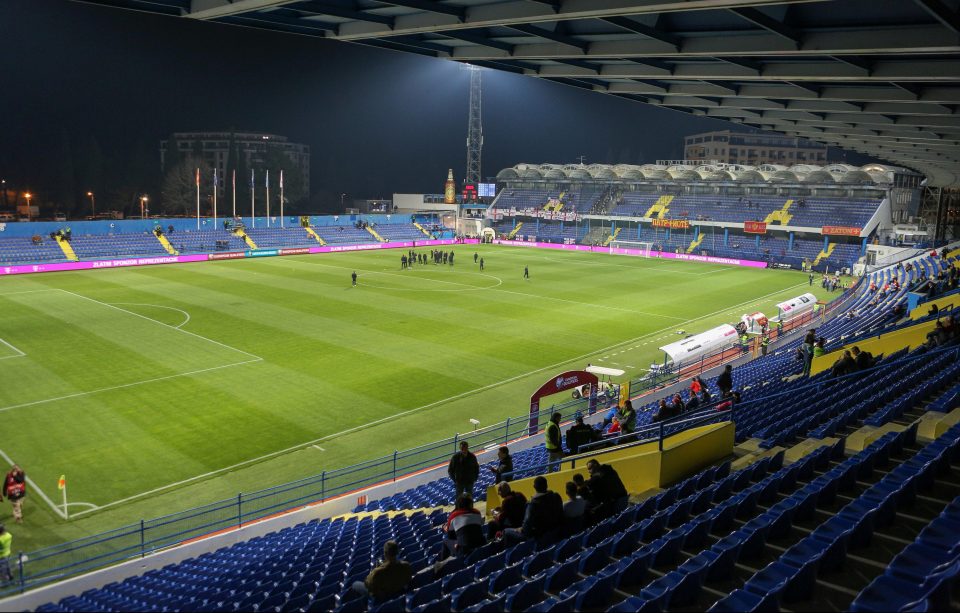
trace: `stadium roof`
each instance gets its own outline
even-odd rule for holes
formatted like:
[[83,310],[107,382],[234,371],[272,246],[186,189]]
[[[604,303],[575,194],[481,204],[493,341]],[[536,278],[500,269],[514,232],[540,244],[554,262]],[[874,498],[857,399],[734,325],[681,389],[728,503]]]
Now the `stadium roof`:
[[533,76],[598,92],[804,138],[868,154],[925,173],[931,186],[959,186],[960,180],[960,17],[955,0],[278,0],[78,0],[90,3],[326,38],[437,57]]
[[893,185],[895,172],[904,170],[880,164],[871,164],[861,167],[844,164],[833,164],[822,166],[803,164],[788,166],[768,164],[757,166],[730,164],[680,164],[610,165],[602,164],[582,165],[536,164],[522,163],[500,171],[497,176],[498,181],[522,180],[601,181],[735,181],[755,183],[793,183],[861,185],[887,188]]

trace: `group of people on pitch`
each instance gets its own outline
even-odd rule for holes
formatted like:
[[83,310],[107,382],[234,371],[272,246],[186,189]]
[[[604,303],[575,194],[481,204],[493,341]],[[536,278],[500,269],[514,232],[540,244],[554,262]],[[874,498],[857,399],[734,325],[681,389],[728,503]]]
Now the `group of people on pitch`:
[[452,266],[454,263],[454,257],[455,253],[452,251],[432,250],[427,253],[418,253],[412,250],[401,256],[401,269],[409,268],[416,264],[426,265],[431,258],[434,264],[448,264]]

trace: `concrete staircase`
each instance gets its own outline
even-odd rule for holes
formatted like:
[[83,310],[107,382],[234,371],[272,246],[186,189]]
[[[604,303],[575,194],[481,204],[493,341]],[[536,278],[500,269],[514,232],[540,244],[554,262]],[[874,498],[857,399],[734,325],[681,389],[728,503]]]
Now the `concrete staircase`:
[[312,227],[308,226],[304,226],[305,231],[321,246],[326,245],[326,243],[315,231]]
[[603,246],[609,246],[611,242],[615,241],[620,232],[621,232],[622,228],[616,227],[612,235],[607,236],[606,240],[604,241]]
[[367,225],[365,229],[366,229],[369,234],[374,237],[377,241],[383,243],[388,241],[386,239],[374,230],[371,226]]
[[240,238],[253,250],[259,249],[255,243],[245,232],[242,228],[238,228],[234,230],[234,235]]
[[516,225],[507,236],[508,239],[513,239],[517,234],[523,225],[523,221],[519,222]]
[[426,236],[431,239],[432,239],[436,238],[427,230],[420,224],[415,222],[414,226],[418,229]]
[[662,219],[668,213],[670,204],[675,197],[672,195],[664,195],[659,197],[655,203],[648,209],[644,215],[647,218],[655,218]]
[[168,254],[173,255],[179,255],[179,253],[173,246],[169,241],[165,235],[154,233],[160,243]]
[[764,221],[766,224],[770,225],[776,222],[780,225],[788,225],[793,216],[789,212],[790,206],[795,202],[791,199],[786,201],[783,207],[768,214]]
[[71,261],[79,261],[79,257],[77,256],[69,242],[61,236],[54,236],[57,242],[64,254],[67,259]]

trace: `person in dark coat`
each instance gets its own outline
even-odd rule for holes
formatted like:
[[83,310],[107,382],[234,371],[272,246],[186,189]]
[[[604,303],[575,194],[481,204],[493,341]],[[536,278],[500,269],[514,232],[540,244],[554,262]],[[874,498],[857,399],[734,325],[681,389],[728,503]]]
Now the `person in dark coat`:
[[474,487],[479,475],[479,464],[476,456],[469,451],[469,444],[465,441],[461,441],[459,452],[453,455],[448,466],[448,474],[455,486],[455,496],[458,500],[462,494],[466,493],[472,497]]
[[856,364],[854,359],[852,356],[851,351],[845,350],[842,357],[835,362],[832,368],[831,374],[835,377],[843,376],[856,371]]
[[592,459],[586,464],[590,477],[588,483],[592,496],[593,505],[591,512],[596,520],[603,520],[623,510],[627,507],[629,495],[618,473],[610,465],[600,464],[596,459]]
[[498,533],[508,528],[519,529],[522,525],[526,513],[527,499],[522,492],[514,492],[508,483],[504,481],[497,485],[497,491],[501,501],[500,506],[493,511],[493,520],[487,524],[488,537],[492,538]]
[[733,388],[732,371],[732,365],[728,364],[725,367],[723,372],[717,377],[716,385],[721,392],[722,397],[728,397]]
[[564,526],[563,501],[559,494],[548,489],[548,484],[546,478],[542,476],[537,476],[534,481],[534,487],[535,493],[528,503],[520,532],[523,537],[530,539],[539,539],[561,531]]
[[509,452],[509,448],[505,446],[501,446],[498,450],[498,466],[490,466],[487,468],[495,474],[495,479],[494,483],[499,483],[504,480],[508,482],[513,480],[513,459]]
[[860,371],[870,368],[874,365],[874,356],[869,352],[862,351],[856,346],[852,348],[852,355],[855,361],[856,370]]
[[579,451],[580,446],[600,439],[599,432],[590,426],[585,424],[583,416],[577,413],[575,425],[568,429],[566,433],[566,443],[571,455],[576,455]]

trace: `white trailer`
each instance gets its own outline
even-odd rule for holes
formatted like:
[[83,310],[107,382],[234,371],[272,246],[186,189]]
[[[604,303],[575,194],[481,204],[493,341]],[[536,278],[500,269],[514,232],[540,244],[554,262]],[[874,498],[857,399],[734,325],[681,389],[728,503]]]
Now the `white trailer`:
[[732,325],[725,324],[698,334],[689,336],[681,341],[660,347],[665,354],[664,363],[651,365],[651,371],[658,372],[675,367],[679,369],[706,356],[713,355],[736,346],[738,342],[738,335],[736,330]]
[[777,305],[778,315],[772,320],[786,322],[813,311],[814,307],[817,303],[817,298],[811,293],[807,293],[781,303]]

